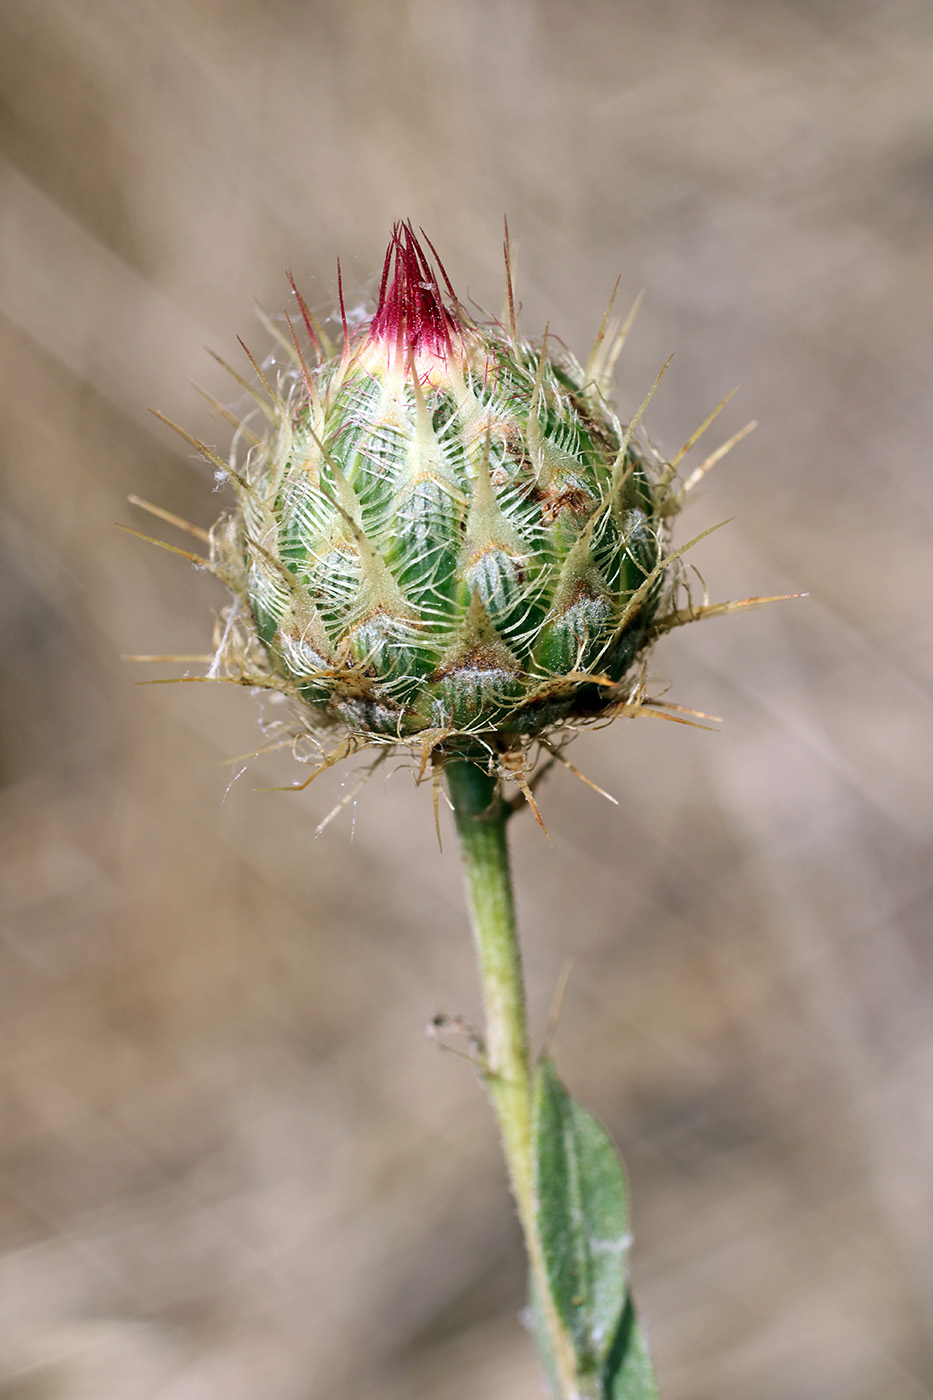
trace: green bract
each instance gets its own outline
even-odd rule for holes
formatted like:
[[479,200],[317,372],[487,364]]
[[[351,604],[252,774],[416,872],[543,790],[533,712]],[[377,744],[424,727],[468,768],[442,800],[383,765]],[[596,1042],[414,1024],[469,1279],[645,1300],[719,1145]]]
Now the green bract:
[[398,225],[391,236],[375,315],[350,332],[345,321],[343,349],[331,347],[299,298],[310,345],[304,352],[295,334],[292,361],[267,388],[268,432],[230,472],[239,500],[213,531],[213,567],[238,598],[220,658],[229,675],[283,691],[295,700],[311,733],[337,723],[354,742],[426,741],[443,755],[481,746],[502,754],[565,724],[590,721],[631,703],[640,683],[636,662],[654,634],[661,601],[670,594],[670,560],[665,558],[668,522],[676,505],[671,469],[637,444],[608,404],[617,337],[601,335],[585,369],[559,344],[532,345],[519,334],[514,319],[478,324],[460,306],[438,260],[429,259],[409,225]]

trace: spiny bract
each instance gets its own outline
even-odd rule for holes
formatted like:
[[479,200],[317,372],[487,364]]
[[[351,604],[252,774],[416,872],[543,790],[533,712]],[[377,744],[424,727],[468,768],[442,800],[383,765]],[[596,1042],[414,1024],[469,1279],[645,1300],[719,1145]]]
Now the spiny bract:
[[485,752],[503,767],[526,771],[527,746],[557,730],[637,707],[644,697],[640,657],[657,634],[710,609],[670,610],[679,553],[667,552],[668,526],[684,495],[675,468],[638,443],[610,407],[611,378],[623,335],[605,321],[585,369],[558,343],[530,344],[517,329],[507,251],[508,309],[502,320],[479,323],[465,312],[429,242],[433,260],[407,224],[396,226],[387,250],[376,312],[351,330],[343,314],[343,347],[334,347],[297,294],[310,346],[280,336],[291,358],[274,382],[253,362],[268,397],[260,401],[269,426],[262,438],[245,422],[237,439],[252,444],[241,461],[235,448],[226,469],[238,503],[213,529],[211,568],[234,593],[212,673],[285,693],[299,717],[294,731],[319,736],[336,725],[345,736],[337,756],[368,744],[407,743],[440,760],[453,753]]

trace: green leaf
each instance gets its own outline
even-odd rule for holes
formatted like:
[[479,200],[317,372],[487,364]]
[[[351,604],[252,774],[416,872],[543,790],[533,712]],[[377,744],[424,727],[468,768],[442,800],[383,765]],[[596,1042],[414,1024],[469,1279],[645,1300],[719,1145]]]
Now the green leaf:
[[[571,1340],[577,1360],[580,1394],[606,1400],[658,1400],[651,1365],[631,1302],[628,1285],[629,1223],[628,1196],[623,1167],[610,1137],[593,1116],[569,1096],[548,1059],[538,1065],[535,1082],[534,1133],[536,1215],[552,1306]],[[532,1311],[546,1368],[553,1379],[553,1363],[539,1299],[532,1297]]]
[[603,1400],[659,1400],[654,1374],[642,1333],[629,1298],[624,1309],[617,1334],[607,1360],[603,1381]]
[[622,1166],[611,1139],[594,1117],[569,1097],[549,1060],[541,1061],[536,1074],[534,1116],[535,1187],[537,1220],[554,1308],[572,1339],[581,1373],[598,1373],[608,1357],[626,1305],[630,1238],[627,1190]]

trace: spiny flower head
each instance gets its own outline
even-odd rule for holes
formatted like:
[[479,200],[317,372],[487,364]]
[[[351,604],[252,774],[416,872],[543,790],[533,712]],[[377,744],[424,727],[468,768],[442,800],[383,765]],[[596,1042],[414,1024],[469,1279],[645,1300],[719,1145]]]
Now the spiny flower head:
[[220,636],[212,674],[279,692],[291,700],[292,734],[343,736],[325,762],[367,745],[409,745],[438,762],[453,754],[485,754],[504,772],[527,773],[530,746],[553,748],[555,732],[636,708],[646,700],[641,659],[658,634],[712,609],[673,605],[681,551],[669,549],[669,527],[689,484],[675,481],[679,456],[669,464],[636,440],[633,423],[623,426],[609,403],[614,365],[625,334],[607,316],[585,367],[552,337],[533,344],[518,329],[506,241],[507,311],[501,320],[477,321],[464,310],[427,238],[427,252],[409,224],[398,224],[388,245],[375,312],[351,330],[343,313],[343,345],[333,345],[296,291],[305,331],[278,336],[290,359],[273,380],[253,361],[264,392],[256,396],[267,424],[261,436],[244,420],[228,464],[197,443],[231,480],[237,502],[212,531],[210,566],[235,595]]

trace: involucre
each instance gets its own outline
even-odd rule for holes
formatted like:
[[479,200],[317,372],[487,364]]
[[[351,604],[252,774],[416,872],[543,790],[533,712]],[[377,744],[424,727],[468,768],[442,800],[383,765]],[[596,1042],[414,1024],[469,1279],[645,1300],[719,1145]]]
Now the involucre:
[[232,472],[238,504],[213,531],[213,567],[237,596],[224,662],[245,680],[282,690],[299,703],[311,731],[337,723],[357,742],[409,742],[425,736],[440,755],[480,746],[503,754],[568,723],[591,721],[631,702],[639,683],[636,663],[657,630],[659,608],[670,593],[671,559],[665,557],[668,523],[677,504],[670,468],[640,446],[609,406],[615,342],[601,335],[585,369],[553,339],[536,346],[519,334],[513,313],[502,322],[475,322],[458,301],[438,259],[430,259],[409,225],[397,225],[386,255],[377,308],[335,351],[300,301],[310,346],[303,351],[296,336],[292,363],[267,387],[269,429]]
[[[718,412],[720,404],[669,463],[638,441],[634,431],[651,393],[629,424],[622,425],[611,404],[612,376],[625,333],[606,315],[585,367],[547,334],[540,346],[524,338],[517,326],[506,242],[507,310],[501,321],[473,319],[460,303],[430,243],[431,259],[408,224],[398,224],[389,243],[375,312],[351,328],[342,306],[342,345],[333,345],[294,288],[304,326],[300,336],[289,319],[290,338],[267,322],[287,354],[282,368],[265,373],[250,355],[262,394],[235,375],[259,406],[243,422],[211,400],[238,427],[228,462],[179,428],[234,488],[237,503],[210,531],[211,559],[188,555],[223,580],[236,599],[224,615],[209,676],[275,692],[290,701],[290,719],[275,728],[306,759],[305,737],[322,767],[368,746],[408,745],[438,769],[451,756],[468,756],[519,782],[526,796],[538,746],[560,757],[561,734],[591,722],[663,704],[646,693],[644,657],[653,640],[673,627],[770,599],[695,603],[682,579],[680,558],[702,535],[671,551],[669,526],[691,487],[755,424],[748,424],[679,482],[677,466]],[[146,507],[163,519],[202,534],[158,507]],[[336,731],[341,737],[329,751],[323,741]]]

